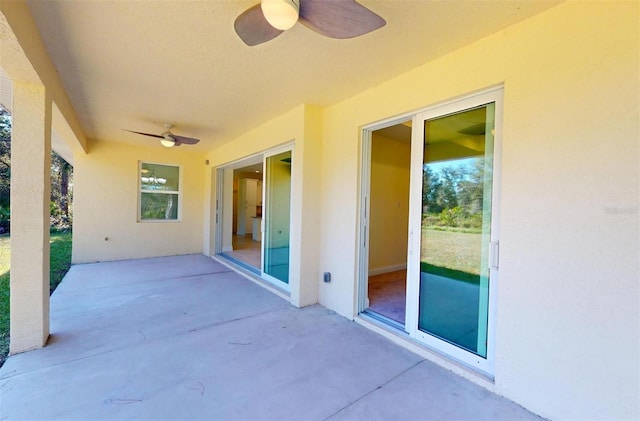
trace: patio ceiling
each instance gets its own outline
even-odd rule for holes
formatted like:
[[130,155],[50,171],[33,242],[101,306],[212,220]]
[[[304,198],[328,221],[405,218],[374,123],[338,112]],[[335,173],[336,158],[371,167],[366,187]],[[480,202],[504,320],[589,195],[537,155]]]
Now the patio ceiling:
[[328,106],[481,38],[521,21],[558,3],[554,1],[479,1],[360,0],[363,4],[385,18],[388,24],[378,31],[350,40],[335,40],[323,37],[299,24],[276,39],[256,47],[248,47],[234,34],[233,23],[237,15],[258,0],[168,1],[30,1],[29,5],[46,46],[88,138],[139,144],[154,144],[154,139],[124,132],[123,128],[148,132],[162,132],[162,122],[176,123],[175,133],[203,139],[193,150],[206,151],[302,103]]

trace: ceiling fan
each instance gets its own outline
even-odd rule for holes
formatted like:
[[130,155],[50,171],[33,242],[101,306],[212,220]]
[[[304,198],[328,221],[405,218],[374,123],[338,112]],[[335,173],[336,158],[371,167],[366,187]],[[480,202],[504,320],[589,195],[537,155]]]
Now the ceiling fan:
[[170,130],[174,125],[165,122],[164,126],[166,130],[161,134],[157,134],[147,133],[135,131],[124,129],[123,130],[133,133],[157,138],[161,139],[160,141],[163,146],[168,147],[180,146],[182,144],[193,145],[198,143],[200,139],[186,137],[173,134]]
[[280,35],[283,31],[291,28],[298,21],[319,34],[336,39],[344,39],[357,37],[378,29],[387,24],[384,19],[369,9],[361,5],[354,0],[261,0],[261,2],[246,10],[236,18],[234,25],[237,34],[248,46],[254,46],[270,40]]

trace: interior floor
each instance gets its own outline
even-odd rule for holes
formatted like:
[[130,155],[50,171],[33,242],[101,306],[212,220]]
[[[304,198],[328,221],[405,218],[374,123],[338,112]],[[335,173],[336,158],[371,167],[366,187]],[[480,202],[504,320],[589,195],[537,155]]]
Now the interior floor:
[[368,287],[369,309],[370,310],[403,324],[405,323],[406,298],[406,270],[400,270],[398,271],[390,272],[372,276],[368,278]]
[[252,234],[248,234],[244,235],[233,235],[232,240],[233,251],[224,252],[226,255],[249,265],[257,269],[261,269],[261,242],[252,239]]

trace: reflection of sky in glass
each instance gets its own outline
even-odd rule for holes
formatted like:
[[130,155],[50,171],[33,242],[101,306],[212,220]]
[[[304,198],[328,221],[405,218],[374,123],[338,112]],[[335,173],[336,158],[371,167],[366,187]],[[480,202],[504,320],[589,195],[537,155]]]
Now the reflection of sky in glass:
[[449,167],[457,168],[464,167],[467,171],[468,174],[474,167],[475,162],[482,157],[472,157],[470,158],[458,159],[454,159],[442,161],[434,162],[430,162],[426,164],[434,173],[439,174],[442,169]]

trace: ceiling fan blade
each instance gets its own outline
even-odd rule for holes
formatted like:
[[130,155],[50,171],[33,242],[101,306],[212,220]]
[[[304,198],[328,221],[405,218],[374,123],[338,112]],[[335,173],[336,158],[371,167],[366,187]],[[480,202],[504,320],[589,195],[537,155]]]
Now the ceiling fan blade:
[[161,135],[154,134],[141,132],[133,131],[126,129],[122,129],[124,130],[133,133],[142,135],[147,136],[158,138],[163,138],[163,136]]
[[197,144],[200,140],[201,139],[192,138],[176,135],[172,133],[171,133],[170,137],[174,138],[175,142],[176,142],[176,146],[179,144],[185,144],[192,145]]
[[236,18],[234,25],[235,30],[239,37],[249,46],[255,46],[270,40],[280,35],[283,31],[277,29],[271,26],[264,17],[260,4],[258,4],[246,10]]
[[331,38],[342,39],[352,38],[363,35],[380,28],[387,23],[384,19],[369,9],[361,5],[354,0],[341,0],[337,1],[315,0],[300,0],[300,9],[299,14],[301,23],[318,33]]

